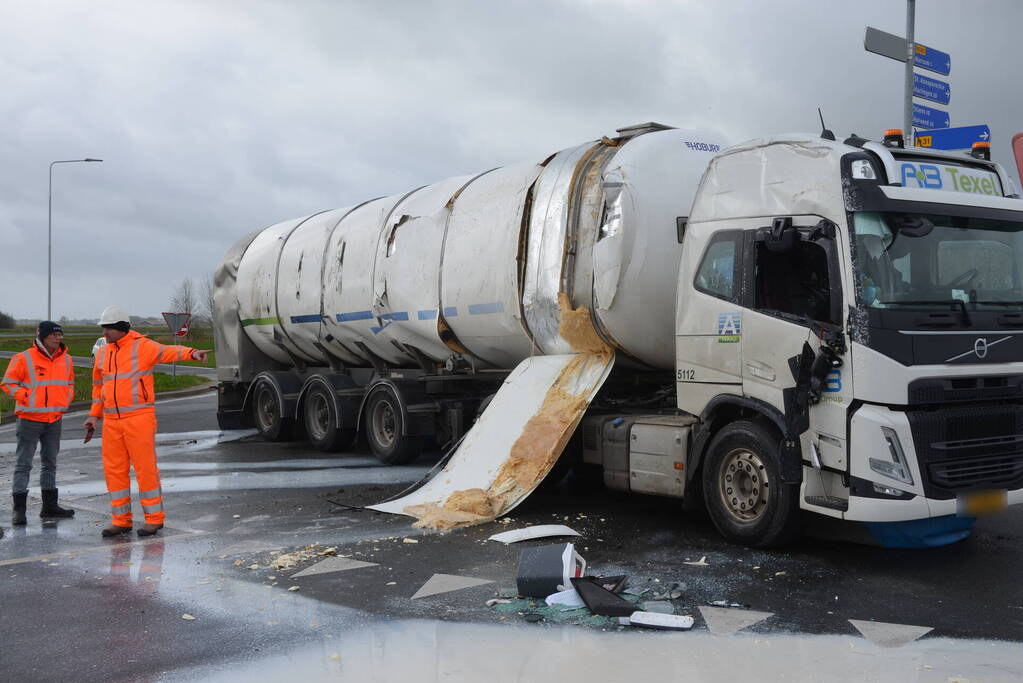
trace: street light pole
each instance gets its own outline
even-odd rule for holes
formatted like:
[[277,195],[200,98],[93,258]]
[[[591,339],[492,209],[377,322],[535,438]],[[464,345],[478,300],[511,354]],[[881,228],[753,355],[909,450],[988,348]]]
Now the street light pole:
[[49,167],[48,206],[48,286],[47,319],[52,321],[52,176],[54,164],[67,163],[96,162],[102,162],[102,159],[86,158],[85,159],[65,160],[52,161]]

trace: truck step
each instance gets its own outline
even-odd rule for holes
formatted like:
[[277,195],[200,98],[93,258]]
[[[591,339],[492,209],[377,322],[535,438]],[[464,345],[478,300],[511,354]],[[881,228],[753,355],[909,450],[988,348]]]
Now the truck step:
[[833,496],[805,496],[805,502],[809,504],[836,510],[844,511],[848,510],[848,500],[846,499]]

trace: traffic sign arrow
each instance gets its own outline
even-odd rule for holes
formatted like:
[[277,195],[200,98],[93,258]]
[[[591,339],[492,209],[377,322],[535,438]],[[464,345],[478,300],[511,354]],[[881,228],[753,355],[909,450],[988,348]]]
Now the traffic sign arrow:
[[950,125],[950,117],[948,112],[914,103],[913,106],[913,125],[925,129],[933,129],[948,128]]
[[975,142],[990,142],[990,128],[986,125],[974,125],[951,128],[947,128],[935,130],[920,131],[916,133],[916,146],[947,150],[970,149]]
[[950,88],[949,84],[918,74],[914,73],[914,96],[947,105],[950,100]]

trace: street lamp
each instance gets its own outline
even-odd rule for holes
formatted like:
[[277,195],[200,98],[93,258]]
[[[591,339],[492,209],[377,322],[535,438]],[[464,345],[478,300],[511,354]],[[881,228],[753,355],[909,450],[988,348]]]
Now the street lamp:
[[52,176],[54,164],[67,163],[98,162],[102,162],[102,159],[86,158],[85,159],[67,160],[60,160],[51,162],[49,169],[48,212],[48,290],[47,319],[52,321]]

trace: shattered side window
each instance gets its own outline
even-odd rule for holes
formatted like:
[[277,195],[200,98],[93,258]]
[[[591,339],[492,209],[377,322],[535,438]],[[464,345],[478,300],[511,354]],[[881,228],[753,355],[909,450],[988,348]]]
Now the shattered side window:
[[716,297],[738,303],[737,272],[737,257],[741,235],[740,231],[729,231],[716,234],[707,248],[698,270],[695,282],[696,289]]
[[838,323],[832,319],[832,288],[829,278],[828,253],[819,243],[798,241],[791,250],[780,252],[772,251],[763,243],[756,244],[755,285],[755,308],[763,312],[829,323]]

